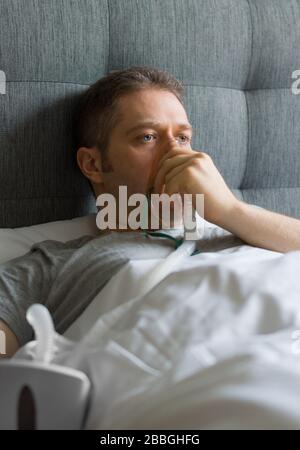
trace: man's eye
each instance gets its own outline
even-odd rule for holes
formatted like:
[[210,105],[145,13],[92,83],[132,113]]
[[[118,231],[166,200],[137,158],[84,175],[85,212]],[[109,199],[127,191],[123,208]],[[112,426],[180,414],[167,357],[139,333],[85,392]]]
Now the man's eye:
[[147,135],[143,135],[142,138],[143,142],[152,142],[148,139],[146,138],[153,137],[155,137],[151,134],[145,134]]
[[[155,139],[156,139],[156,136],[154,136],[151,134],[146,134],[141,136],[137,139],[143,139],[141,140],[145,143],[148,142],[152,142],[151,137]],[[180,140],[180,143],[187,143],[191,141],[190,137],[185,135],[181,135],[179,136]],[[183,138],[182,140],[180,139]]]
[[186,143],[184,142],[189,142],[190,141],[190,137],[188,136],[182,135],[178,137],[186,139],[182,142]]

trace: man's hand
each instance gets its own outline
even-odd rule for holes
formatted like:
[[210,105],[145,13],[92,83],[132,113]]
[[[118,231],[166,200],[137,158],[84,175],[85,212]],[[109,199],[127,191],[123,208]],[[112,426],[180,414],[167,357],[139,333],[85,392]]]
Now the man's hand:
[[158,165],[158,170],[154,186],[154,192],[159,193],[163,192],[172,195],[173,193],[188,194],[204,194],[204,219],[212,223],[219,225],[223,217],[229,215],[239,201],[234,195],[229,188],[214,164],[211,158],[207,153],[195,151],[189,148],[183,148],[173,143],[161,159]]
[[16,351],[18,350],[19,346],[19,344],[15,335],[11,330],[6,324],[6,323],[1,320],[0,321],[0,339],[2,339],[2,341],[0,347],[2,349],[3,347],[4,351],[2,354],[2,350],[1,350],[0,355],[0,359],[9,357],[13,356]]

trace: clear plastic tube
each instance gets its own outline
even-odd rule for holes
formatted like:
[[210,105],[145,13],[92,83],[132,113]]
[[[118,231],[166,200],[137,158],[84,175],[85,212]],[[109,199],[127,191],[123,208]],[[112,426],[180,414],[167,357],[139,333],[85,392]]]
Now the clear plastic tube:
[[51,361],[54,350],[54,345],[55,331],[52,319],[50,314],[47,308],[41,304],[34,304],[27,310],[26,317],[27,320],[34,330],[37,343],[35,358],[36,361],[47,364]]
[[192,254],[196,247],[196,242],[192,241],[186,240],[173,252],[166,258],[155,266],[155,268],[139,280],[139,284],[137,296],[142,296],[148,292],[156,285],[161,281],[170,273],[171,273],[172,269],[188,256]]

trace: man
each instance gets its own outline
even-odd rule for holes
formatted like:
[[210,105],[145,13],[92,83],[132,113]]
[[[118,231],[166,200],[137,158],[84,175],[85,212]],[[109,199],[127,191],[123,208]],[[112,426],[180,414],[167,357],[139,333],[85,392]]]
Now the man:
[[[228,187],[207,153],[193,150],[191,146],[192,130],[182,100],[183,89],[181,84],[167,73],[147,67],[132,67],[127,70],[114,72],[91,86],[81,98],[76,121],[78,166],[93,188],[96,198],[103,193],[110,193],[118,200],[119,186],[126,186],[128,196],[137,193],[147,194],[151,192],[157,193],[204,194],[204,218],[226,230],[251,245],[281,252],[300,249],[300,224],[299,220],[249,205],[237,199]],[[66,243],[47,241],[33,245],[29,253],[0,266],[0,329],[5,333],[7,340],[7,356],[13,355],[17,348],[32,338],[32,331],[25,318],[25,313],[30,304],[37,302],[45,303],[52,314],[57,331],[63,333],[82,312],[108,280],[130,259],[166,257],[174,248],[174,242],[170,239],[132,230],[128,233],[118,230],[102,234],[97,238],[86,236]]]

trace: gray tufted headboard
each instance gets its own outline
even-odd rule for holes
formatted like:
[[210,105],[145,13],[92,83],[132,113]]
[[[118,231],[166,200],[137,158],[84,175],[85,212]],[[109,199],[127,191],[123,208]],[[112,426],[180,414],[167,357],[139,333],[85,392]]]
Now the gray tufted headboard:
[[72,157],[71,118],[76,96],[90,84],[111,71],[141,64],[146,64],[169,71],[185,83],[187,112],[194,127],[193,148],[208,152],[229,185],[242,200],[300,218],[300,96],[292,93],[292,72],[300,69],[300,0],[0,0],[0,70],[6,74],[6,94],[0,94],[0,227],[15,227],[75,217],[95,211],[94,200],[87,182],[75,167]]

